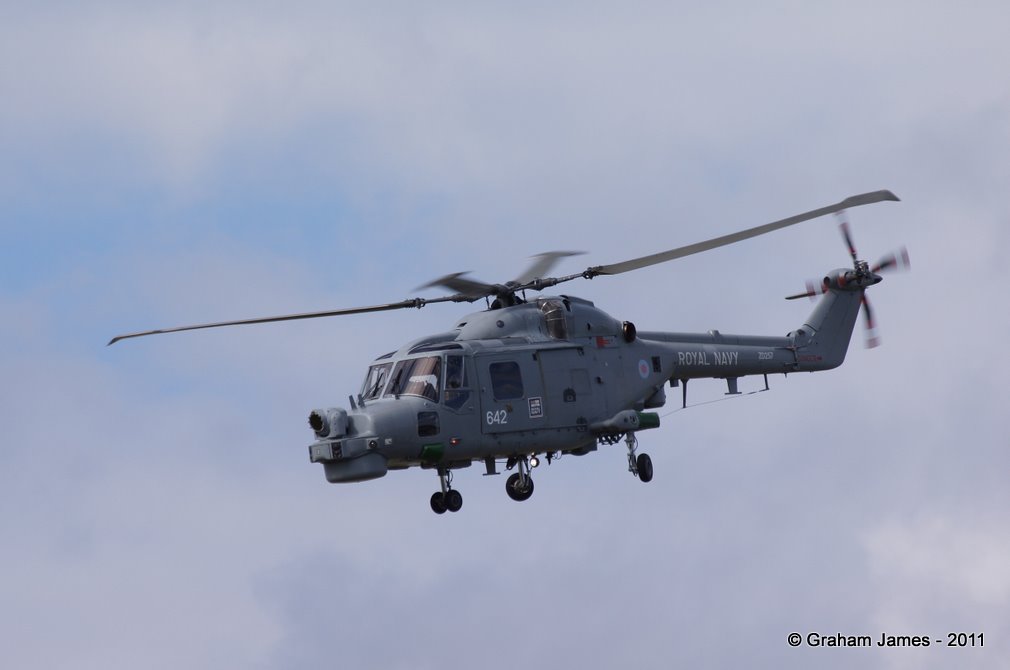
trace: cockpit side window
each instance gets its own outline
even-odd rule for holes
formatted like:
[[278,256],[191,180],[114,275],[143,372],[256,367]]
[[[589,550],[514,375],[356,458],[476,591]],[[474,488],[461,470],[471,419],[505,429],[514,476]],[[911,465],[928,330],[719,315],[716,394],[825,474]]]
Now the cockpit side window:
[[392,363],[385,363],[383,364],[373,365],[369,369],[362,387],[361,393],[361,397],[366,400],[378,398],[381,394],[389,377],[389,373],[392,367]]
[[549,335],[554,339],[567,339],[567,323],[565,313],[565,307],[562,301],[551,299],[542,299],[540,302],[540,308],[545,320],[545,324]]
[[405,360],[398,362],[393,370],[389,384],[385,392],[386,396],[410,395],[423,397],[438,403],[441,381],[441,374],[442,360],[440,356],[425,357]]
[[451,409],[458,410],[467,402],[470,392],[463,356],[457,355],[447,355],[446,362],[444,404]]

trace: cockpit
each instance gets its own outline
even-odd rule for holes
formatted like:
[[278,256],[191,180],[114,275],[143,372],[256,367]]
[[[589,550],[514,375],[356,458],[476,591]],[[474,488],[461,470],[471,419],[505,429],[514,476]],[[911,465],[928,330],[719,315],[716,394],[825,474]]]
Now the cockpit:
[[469,398],[468,377],[463,355],[457,354],[418,357],[392,362],[376,363],[368,369],[359,397],[365,401],[386,397],[414,396],[424,398],[435,403],[441,402],[451,409],[460,409]]

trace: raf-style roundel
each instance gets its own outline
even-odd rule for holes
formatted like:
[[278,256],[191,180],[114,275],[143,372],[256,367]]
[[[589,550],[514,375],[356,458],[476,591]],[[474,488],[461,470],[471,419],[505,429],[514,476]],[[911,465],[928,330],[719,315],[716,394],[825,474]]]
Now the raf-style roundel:
[[638,362],[638,372],[641,378],[645,379],[649,376],[650,368],[647,362],[643,359]]

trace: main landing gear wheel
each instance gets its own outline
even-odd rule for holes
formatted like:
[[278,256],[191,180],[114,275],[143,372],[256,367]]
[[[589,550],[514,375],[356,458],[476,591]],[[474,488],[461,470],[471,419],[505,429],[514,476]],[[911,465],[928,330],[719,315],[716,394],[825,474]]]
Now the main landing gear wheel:
[[[506,482],[506,491],[510,498],[516,501],[524,501],[530,498],[534,489],[533,481],[528,474],[524,476],[519,473],[515,473],[510,476]],[[525,487],[522,481],[525,477]]]
[[431,509],[437,514],[442,514],[448,511],[453,512],[457,512],[461,509],[463,502],[462,495],[456,490],[451,488],[452,472],[447,469],[440,468],[438,472],[440,481],[441,489],[432,494],[430,501]]
[[463,502],[462,496],[460,492],[454,489],[450,489],[444,494],[440,491],[433,493],[430,500],[431,509],[437,514],[442,514],[447,511],[452,512],[457,512],[461,509]]
[[638,478],[643,482],[648,482],[652,480],[653,476],[653,465],[650,456],[647,454],[643,453],[638,455],[636,461]]

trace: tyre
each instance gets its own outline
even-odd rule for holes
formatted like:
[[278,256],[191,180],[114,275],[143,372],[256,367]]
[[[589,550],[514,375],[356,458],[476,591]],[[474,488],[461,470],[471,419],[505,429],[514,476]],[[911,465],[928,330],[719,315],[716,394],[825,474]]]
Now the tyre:
[[451,512],[457,512],[461,509],[463,502],[462,496],[460,492],[454,489],[449,489],[444,497],[445,508]]
[[653,465],[650,457],[648,454],[642,453],[637,456],[636,463],[637,466],[639,479],[643,482],[648,482],[652,480],[653,476]]
[[431,495],[430,501],[431,509],[437,514],[443,514],[447,509],[445,497],[440,490]]
[[510,498],[516,501],[526,501],[532,494],[534,489],[533,480],[527,476],[526,487],[524,488],[520,486],[521,478],[519,473],[514,473],[508,479],[506,483],[506,490]]

